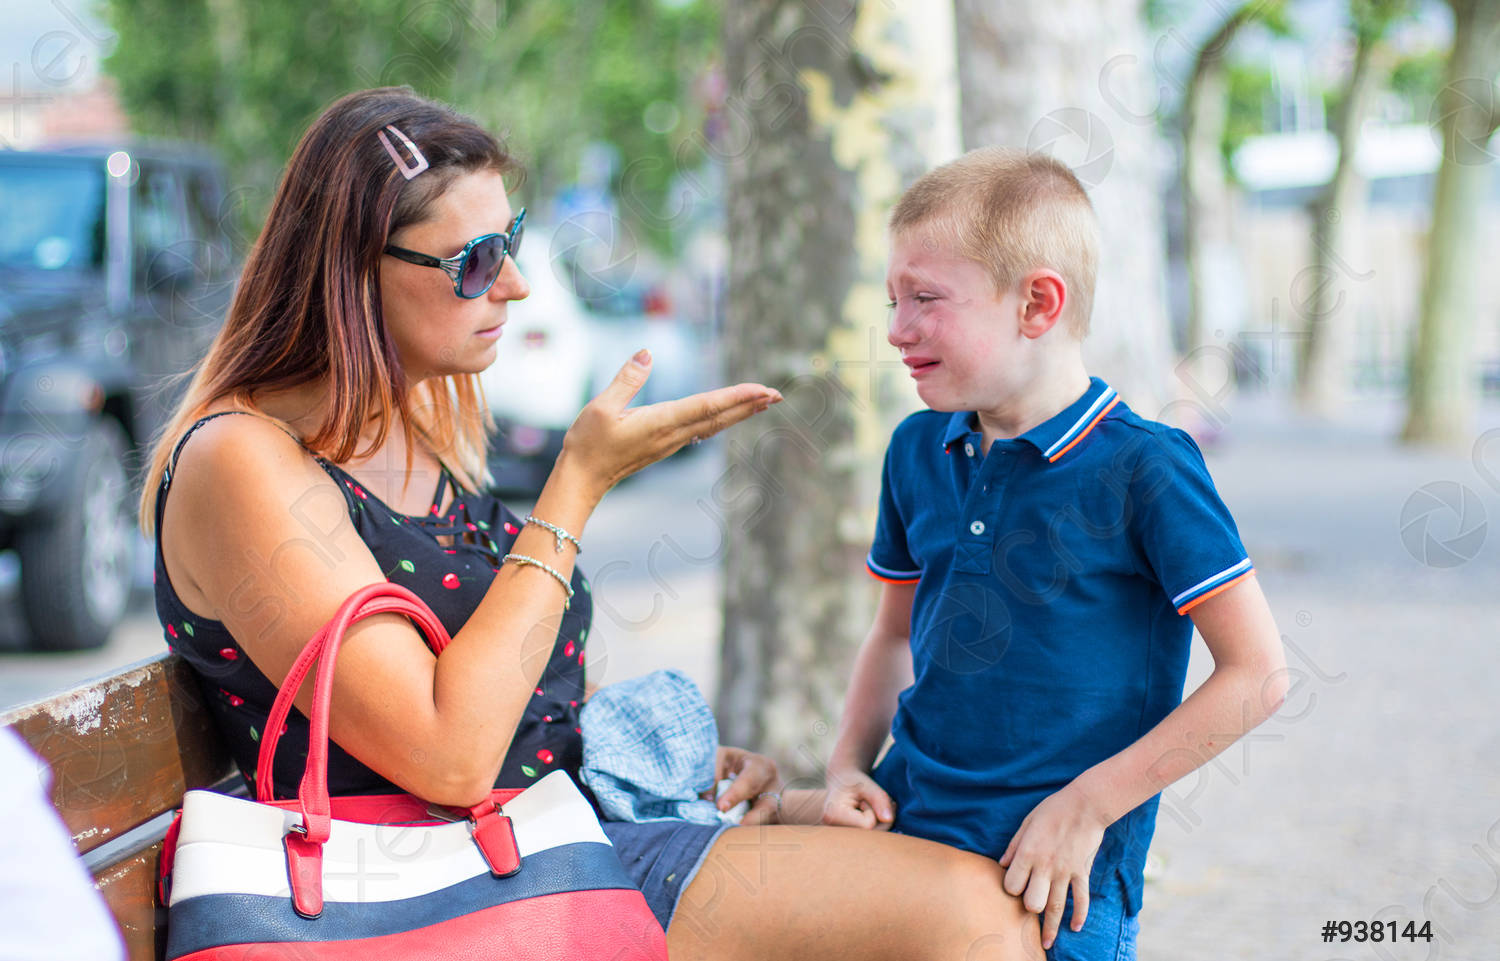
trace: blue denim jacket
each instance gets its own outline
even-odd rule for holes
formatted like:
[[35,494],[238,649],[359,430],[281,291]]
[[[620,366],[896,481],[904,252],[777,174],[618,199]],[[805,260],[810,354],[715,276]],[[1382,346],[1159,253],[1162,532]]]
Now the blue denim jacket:
[[679,671],[662,670],[601,688],[592,695],[582,708],[583,758],[580,775],[609,820],[638,822],[675,819],[715,825],[732,819],[721,813],[713,802],[701,799],[699,793],[714,786],[718,731],[712,711],[696,685]]

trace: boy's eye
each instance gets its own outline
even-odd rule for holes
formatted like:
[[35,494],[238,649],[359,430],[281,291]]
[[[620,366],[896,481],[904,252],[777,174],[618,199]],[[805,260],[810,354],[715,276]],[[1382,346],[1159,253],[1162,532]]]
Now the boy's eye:
[[894,310],[898,305],[897,300],[893,299],[888,302],[886,306],[890,309]]

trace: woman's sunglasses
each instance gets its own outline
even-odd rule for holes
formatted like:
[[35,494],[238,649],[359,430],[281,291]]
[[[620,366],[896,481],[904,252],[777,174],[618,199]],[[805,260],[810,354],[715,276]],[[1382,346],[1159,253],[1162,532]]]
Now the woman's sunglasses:
[[393,245],[385,246],[384,253],[413,264],[441,269],[453,279],[455,295],[465,299],[477,298],[487,292],[499,276],[507,254],[513,258],[517,255],[522,240],[525,211],[524,206],[516,215],[506,232],[483,235],[468,242],[457,255],[444,259]]

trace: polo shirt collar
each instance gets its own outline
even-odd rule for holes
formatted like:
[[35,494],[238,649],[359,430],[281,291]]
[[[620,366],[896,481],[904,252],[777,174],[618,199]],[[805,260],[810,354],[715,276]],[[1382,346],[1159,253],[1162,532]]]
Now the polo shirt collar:
[[[1081,397],[1062,411],[1015,439],[1032,444],[1049,462],[1055,462],[1061,458],[1089,433],[1118,402],[1119,398],[1114,389],[1097,377],[1091,377],[1089,387]],[[972,411],[961,411],[951,414],[943,441],[945,450],[977,429]]]

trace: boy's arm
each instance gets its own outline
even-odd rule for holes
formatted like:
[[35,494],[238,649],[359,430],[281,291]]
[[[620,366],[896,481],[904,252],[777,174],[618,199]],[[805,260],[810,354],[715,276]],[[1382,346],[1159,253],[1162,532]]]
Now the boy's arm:
[[912,685],[913,675],[909,638],[912,605],[917,584],[885,582],[874,620],[856,658],[837,737],[828,765],[828,794],[823,813],[823,822],[873,828],[889,826],[894,816],[892,802],[868,775],[890,729],[899,692]]
[[1042,945],[1051,947],[1071,883],[1074,901],[1072,929],[1080,930],[1087,913],[1089,872],[1106,827],[1180,778],[1198,768],[1271,715],[1281,704],[1288,688],[1284,652],[1272,614],[1254,575],[1192,607],[1191,616],[1214,660],[1213,672],[1189,697],[1132,745],[1083,772],[1063,789],[1043,800],[1024,820],[999,862],[1007,869],[1003,886],[1034,912],[1044,912]]

